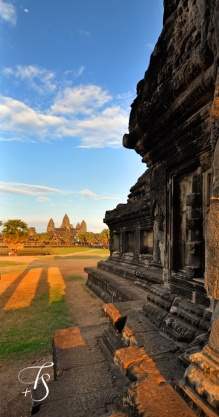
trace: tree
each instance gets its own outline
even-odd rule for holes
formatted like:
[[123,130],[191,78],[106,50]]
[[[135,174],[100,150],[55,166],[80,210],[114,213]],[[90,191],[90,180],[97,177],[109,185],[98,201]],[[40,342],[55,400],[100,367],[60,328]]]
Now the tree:
[[69,244],[69,246],[72,242],[72,238],[70,234],[68,233],[64,233],[62,236],[63,239],[65,244]]
[[86,232],[78,232],[76,236],[77,239],[84,244],[85,247],[86,241]]
[[94,240],[94,234],[91,232],[86,232],[86,241],[90,246],[93,242],[94,243],[95,238]]
[[110,237],[110,233],[109,229],[103,229],[100,235],[101,235],[101,239],[103,244],[106,245],[108,245]]
[[101,233],[96,233],[94,234],[95,244],[99,246],[100,244],[101,246]]
[[2,232],[3,240],[7,244],[9,248],[15,250],[23,248],[24,244],[28,237],[29,231],[28,232],[28,227],[26,223],[20,220],[16,219],[12,220],[9,220],[3,224],[3,228]]
[[32,239],[36,242],[37,242],[41,244],[49,243],[51,239],[51,233],[47,233],[49,232],[45,233],[35,233],[32,237]]

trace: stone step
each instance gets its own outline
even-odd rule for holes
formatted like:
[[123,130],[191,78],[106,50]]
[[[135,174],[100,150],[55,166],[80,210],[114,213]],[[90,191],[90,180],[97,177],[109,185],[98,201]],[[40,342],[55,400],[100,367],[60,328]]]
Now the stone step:
[[[110,322],[102,325],[82,328],[77,327],[60,330],[54,333],[53,338],[55,381],[48,382],[49,395],[42,400],[45,395],[45,388],[42,383],[35,391],[32,415],[42,417],[145,417],[150,415],[154,417],[177,417],[195,417],[194,413],[176,392],[174,388],[183,376],[176,360],[177,346],[170,340],[162,335],[139,310],[140,301],[131,302],[105,305],[103,308]],[[138,345],[132,346],[134,340]]]
[[114,274],[96,267],[88,268],[88,267],[84,269],[88,274],[87,286],[105,302],[121,302],[139,300],[145,301],[147,293],[143,289],[136,286],[132,283],[128,282],[127,279],[114,275]]
[[123,397],[123,404],[126,411],[132,416],[140,417],[144,416],[163,417],[196,417],[198,416],[194,413],[177,393],[160,372],[155,363],[147,353],[145,349],[135,346],[131,346],[116,352],[115,361],[124,374],[128,375],[134,382],[125,393]]
[[56,331],[53,336],[54,365],[55,371],[55,380],[47,383],[49,391],[48,397],[44,398],[45,394],[45,388],[43,384],[39,385],[35,391],[33,396],[34,400],[33,404],[32,415],[48,417],[97,417],[113,415],[116,417],[118,413],[123,412],[122,400],[124,392],[131,383],[120,371],[113,361],[106,356],[100,342],[100,338],[108,323],[106,325],[100,326],[92,326],[85,328],[81,328],[75,327]]
[[134,346],[143,347],[154,361],[159,369],[172,386],[175,386],[182,377],[184,372],[180,365],[177,362],[178,352],[179,346],[164,334],[145,317],[143,315],[139,307],[137,302],[131,302],[127,303],[105,304],[102,308],[110,322],[118,329],[121,334],[122,340],[125,346]]
[[111,358],[113,360],[116,350],[118,350],[124,347],[124,345],[122,339],[120,335],[112,325],[109,325],[108,329],[106,329],[104,330],[102,335],[101,340],[107,350],[108,351]]
[[146,268],[138,265],[127,263],[120,261],[119,262],[112,259],[104,261],[98,262],[98,268],[115,274],[133,282],[138,285],[142,286],[148,289],[155,284],[159,284],[163,282],[162,272],[162,268],[152,267],[148,267]]

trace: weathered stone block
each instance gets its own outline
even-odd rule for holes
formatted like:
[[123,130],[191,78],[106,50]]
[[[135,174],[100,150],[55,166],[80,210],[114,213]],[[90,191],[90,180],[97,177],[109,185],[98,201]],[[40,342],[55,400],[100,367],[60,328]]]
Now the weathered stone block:
[[197,193],[197,194],[193,192],[193,193],[190,194],[186,196],[186,206],[191,206],[200,205],[201,203],[201,193]]
[[185,268],[186,272],[186,276],[191,279],[191,278],[195,277],[195,268],[191,266],[186,266]]
[[166,316],[167,316],[168,312],[165,310],[148,301],[144,304],[143,309],[143,314],[147,317],[148,317],[151,322],[155,324],[159,327],[161,326],[161,324]]
[[211,206],[210,211],[207,218],[207,257],[206,278],[206,289],[209,296],[218,300],[219,296],[219,198],[211,198]]
[[193,230],[193,231],[197,229],[200,229],[201,225],[201,219],[199,218],[200,219],[196,219],[192,218],[194,219],[186,219],[186,228],[189,230]]
[[200,256],[201,248],[201,242],[190,242],[186,244],[187,250],[187,252],[191,254],[196,256]]
[[186,370],[185,375],[185,379],[191,386],[195,388],[196,392],[202,397],[217,411],[219,407],[219,381],[218,377],[219,371],[219,365],[214,362],[211,358],[202,353],[196,353],[191,355],[190,356],[191,364]]
[[171,314],[170,314],[165,317],[161,326],[162,330],[169,335],[175,340],[181,342],[191,343],[193,339],[194,339],[198,332],[195,328],[189,325],[189,324],[175,316]]

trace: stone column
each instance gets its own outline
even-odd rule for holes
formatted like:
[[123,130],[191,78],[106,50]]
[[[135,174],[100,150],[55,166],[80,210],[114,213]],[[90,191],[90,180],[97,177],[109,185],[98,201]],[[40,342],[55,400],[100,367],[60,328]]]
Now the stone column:
[[135,229],[134,240],[134,259],[137,263],[139,261],[140,249],[140,229],[139,225],[136,225]]
[[[209,298],[215,301],[216,307],[212,317],[212,325],[208,344],[204,348],[202,352],[194,354],[190,356],[191,364],[187,369],[185,373],[185,378],[191,387],[195,388],[196,392],[206,400],[218,413],[219,409],[219,302],[218,304],[219,296],[219,140],[217,139],[213,160],[213,175],[212,194],[209,213],[207,217],[206,244],[206,269],[205,274],[206,288]],[[217,126],[219,122],[219,90],[218,88],[213,107],[213,120],[217,119]]]
[[120,251],[120,257],[124,256],[125,250],[125,234],[126,228],[121,228],[120,231],[120,248],[119,253]]
[[110,256],[112,256],[113,250],[113,244],[114,246],[113,237],[113,229],[110,229],[110,237],[109,242]]

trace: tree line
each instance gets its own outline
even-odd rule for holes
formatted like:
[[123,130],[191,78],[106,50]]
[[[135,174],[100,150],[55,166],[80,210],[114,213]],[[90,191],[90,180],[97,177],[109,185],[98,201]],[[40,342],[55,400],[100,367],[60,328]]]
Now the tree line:
[[[42,233],[34,233],[30,235],[28,227],[26,223],[17,219],[9,220],[3,224],[2,236],[4,244],[5,242],[11,251],[16,251],[23,248],[25,244],[38,245],[71,245],[69,246],[80,244],[84,246],[91,246],[108,247],[109,241],[109,229],[103,229],[101,233],[85,232],[78,232],[74,238],[70,234],[63,230],[63,234],[57,234],[52,232]],[[0,222],[0,227],[2,224],[2,222]]]

